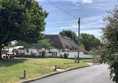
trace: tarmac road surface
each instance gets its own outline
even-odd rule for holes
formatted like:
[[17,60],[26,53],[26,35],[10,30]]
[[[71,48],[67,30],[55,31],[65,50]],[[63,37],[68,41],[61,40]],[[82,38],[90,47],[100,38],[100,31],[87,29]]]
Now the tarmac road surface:
[[101,65],[94,65],[89,67],[78,69],[73,70],[66,72],[58,74],[48,77],[41,79],[31,82],[29,83],[113,83],[110,79],[108,67],[108,65],[103,64]]

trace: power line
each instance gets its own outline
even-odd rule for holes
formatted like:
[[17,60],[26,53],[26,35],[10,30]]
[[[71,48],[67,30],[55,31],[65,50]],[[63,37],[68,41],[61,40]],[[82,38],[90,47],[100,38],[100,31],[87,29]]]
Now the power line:
[[67,12],[62,9],[53,3],[51,1],[47,0],[49,3],[53,5],[60,10],[73,18],[76,19],[74,16]]

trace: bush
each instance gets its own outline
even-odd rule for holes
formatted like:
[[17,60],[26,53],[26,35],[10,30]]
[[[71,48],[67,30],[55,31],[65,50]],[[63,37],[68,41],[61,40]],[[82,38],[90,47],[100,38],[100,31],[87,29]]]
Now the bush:
[[69,54],[70,53],[64,53],[64,58],[68,58]]
[[64,55],[60,54],[60,58],[63,58],[63,56]]
[[45,58],[45,51],[43,51],[42,54],[42,58]]

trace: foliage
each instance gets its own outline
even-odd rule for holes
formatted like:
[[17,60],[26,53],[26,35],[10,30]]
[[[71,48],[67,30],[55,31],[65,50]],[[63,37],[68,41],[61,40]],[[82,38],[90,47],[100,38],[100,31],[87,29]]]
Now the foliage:
[[60,58],[63,58],[63,56],[64,55],[60,54]]
[[81,43],[79,47],[84,49],[85,48],[83,44]]
[[26,42],[20,40],[15,42],[17,43],[14,45],[19,46],[25,46],[26,44]]
[[73,39],[76,44],[78,43],[78,39],[76,33],[70,30],[62,30],[64,31],[60,32],[60,35],[64,35],[68,37]]
[[[43,32],[45,28],[45,19],[47,16],[48,15],[42,8],[39,4],[39,3],[34,0],[0,0],[0,28],[1,26],[0,33],[0,53],[1,55],[1,51],[2,47],[8,44],[8,42],[15,40],[20,40],[24,41],[28,43],[37,42],[38,39],[41,38],[42,34],[42,30]],[[0,58],[2,58],[1,56]]]
[[104,19],[106,23],[106,24],[105,28],[101,29],[103,30],[103,36],[106,41],[106,42],[103,49],[102,50],[101,62],[108,63],[110,66],[111,72],[110,76],[111,74],[111,79],[112,77],[114,82],[115,81],[117,83],[118,83],[118,7],[116,7],[113,11],[109,12],[108,17],[107,15],[105,19]]
[[70,53],[64,53],[63,57],[66,58],[68,58],[69,54]]
[[96,56],[100,56],[101,54],[101,50],[100,52],[101,48],[100,46],[99,48],[90,50],[91,51],[87,51],[84,53],[91,55],[92,55],[96,57]]
[[[38,42],[36,43],[30,44],[33,46],[37,48],[38,49],[39,48],[52,49],[54,47],[50,44],[52,43],[47,39],[42,39],[44,40],[38,40]],[[17,41],[16,45],[21,46],[27,46],[28,44],[28,46],[30,45],[23,41],[18,40],[20,41]],[[44,53],[44,55],[45,55],[45,54]]]
[[54,47],[50,44],[52,43],[47,39],[42,39],[44,40],[39,40],[37,44],[37,45],[39,48],[52,49]]
[[14,43],[13,45],[12,43],[13,42],[8,42],[8,47],[15,47]]
[[95,48],[100,45],[101,41],[100,43],[100,40],[93,35],[88,34],[84,33],[83,33],[79,36],[81,36],[80,40],[83,45],[84,45],[85,49],[85,50],[89,51],[90,50],[94,47]]
[[86,52],[88,53],[86,54],[95,55],[96,55],[96,50],[91,50]]
[[67,59],[69,55],[69,53],[63,53],[65,54],[60,54],[60,58],[64,58]]
[[44,51],[42,51],[42,56],[40,57],[45,58],[46,56],[46,52]]

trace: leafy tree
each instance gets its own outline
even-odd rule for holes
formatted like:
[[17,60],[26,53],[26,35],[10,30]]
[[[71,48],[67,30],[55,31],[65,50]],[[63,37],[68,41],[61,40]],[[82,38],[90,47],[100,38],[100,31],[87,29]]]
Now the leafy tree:
[[39,3],[34,0],[0,0],[0,59],[2,59],[1,50],[4,46],[8,44],[8,42],[15,40],[20,40],[24,41],[28,43],[33,43],[31,42],[35,43],[40,37],[41,39],[42,34],[42,30],[43,32],[45,28],[45,19],[47,16],[48,15],[39,4]]
[[47,39],[42,39],[44,40],[39,40],[37,44],[36,45],[40,48],[50,49],[54,47],[52,46],[50,41]]
[[27,43],[23,41],[19,40],[18,42],[17,40],[15,45],[18,46],[25,46]]
[[68,37],[73,39],[77,45],[78,41],[78,39],[76,33],[70,30],[62,30],[64,31],[60,32],[60,35],[64,35]]
[[94,47],[96,47],[100,45],[100,40],[93,35],[88,34],[84,33],[83,33],[79,36],[81,36],[80,40],[83,45],[84,45],[85,49],[85,50],[89,51],[90,50]]
[[106,24],[105,28],[101,29],[103,30],[103,36],[105,41],[106,41],[104,45],[103,49],[101,53],[102,53],[101,57],[101,61],[105,63],[108,63],[110,66],[111,74],[110,74],[112,79],[117,83],[118,83],[118,7],[116,7],[113,11],[109,12],[108,17],[107,15],[105,19],[104,19],[106,23]]

